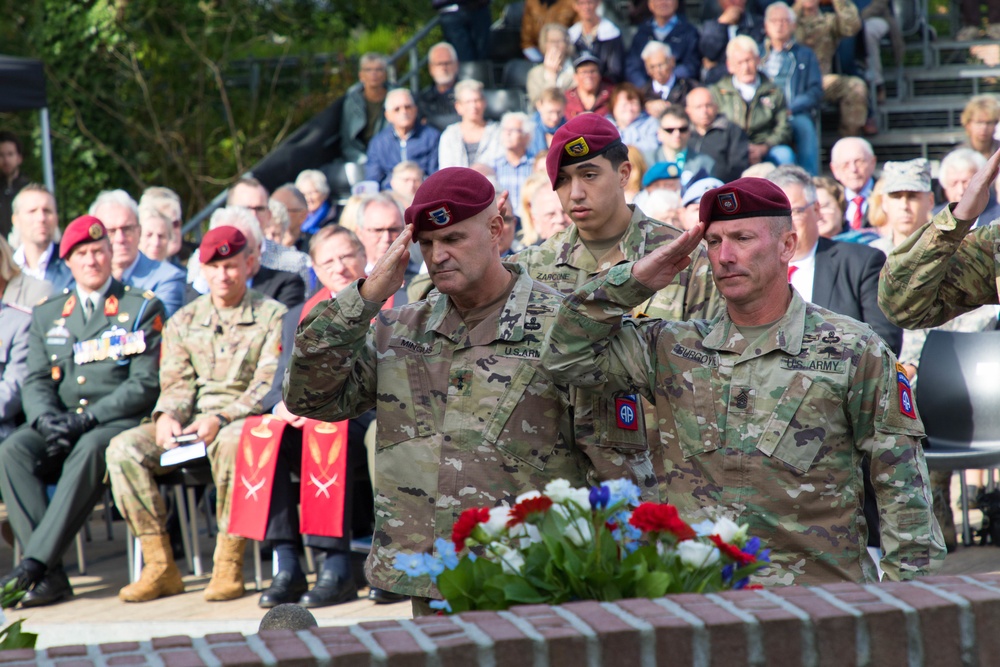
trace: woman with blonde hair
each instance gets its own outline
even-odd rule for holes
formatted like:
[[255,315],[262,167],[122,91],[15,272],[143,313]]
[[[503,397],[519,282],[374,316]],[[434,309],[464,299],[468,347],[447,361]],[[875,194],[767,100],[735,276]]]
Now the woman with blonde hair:
[[526,88],[530,103],[534,105],[546,89],[554,87],[559,89],[564,93],[574,85],[574,71],[572,65],[573,48],[569,38],[566,26],[556,23],[548,23],[541,29],[539,37],[540,50],[543,55],[543,60],[528,71],[526,82]]
[[648,168],[646,161],[641,150],[635,146],[629,144],[628,149],[628,159],[632,166],[632,170],[625,187],[625,195],[626,203],[632,204],[636,196],[642,189],[642,180]]

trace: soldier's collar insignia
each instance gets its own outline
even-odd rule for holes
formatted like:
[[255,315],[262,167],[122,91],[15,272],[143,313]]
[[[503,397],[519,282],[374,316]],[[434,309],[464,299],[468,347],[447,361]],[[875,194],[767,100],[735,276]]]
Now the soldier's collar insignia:
[[568,143],[564,146],[564,149],[569,156],[574,157],[579,157],[586,156],[590,151],[589,147],[584,137],[581,136]]
[[105,316],[115,316],[118,312],[119,304],[118,299],[113,295],[111,295],[105,300],[104,311]]
[[77,301],[75,293],[69,297],[65,303],[61,312],[62,317],[69,317],[72,313],[75,307]]
[[738,211],[740,206],[738,198],[735,192],[728,192],[726,193],[718,194],[717,199],[721,208],[728,214],[732,214]]

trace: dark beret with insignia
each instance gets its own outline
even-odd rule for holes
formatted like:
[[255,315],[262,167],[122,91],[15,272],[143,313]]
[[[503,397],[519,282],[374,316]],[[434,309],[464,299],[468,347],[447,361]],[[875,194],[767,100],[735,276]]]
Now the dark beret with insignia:
[[546,172],[554,189],[560,167],[590,160],[599,156],[614,146],[622,144],[620,132],[610,121],[596,114],[581,114],[568,121],[555,132],[546,159]]
[[246,245],[246,238],[240,230],[232,226],[221,226],[211,230],[205,234],[199,247],[199,259],[202,264],[207,264],[217,260],[226,259],[238,255]]
[[756,217],[774,217],[791,216],[791,209],[789,201],[781,188],[767,179],[747,177],[735,180],[722,186],[709,190],[702,196],[700,204],[700,220],[707,225],[711,222]]
[[495,189],[488,179],[477,171],[462,167],[448,167],[440,170],[428,177],[419,187],[410,206],[405,211],[405,222],[414,226],[414,236],[421,231],[430,231],[444,228],[472,217],[489,207],[495,201]]
[[104,224],[96,217],[89,215],[84,215],[75,219],[67,226],[59,245],[59,257],[65,260],[78,245],[99,241],[107,236]]

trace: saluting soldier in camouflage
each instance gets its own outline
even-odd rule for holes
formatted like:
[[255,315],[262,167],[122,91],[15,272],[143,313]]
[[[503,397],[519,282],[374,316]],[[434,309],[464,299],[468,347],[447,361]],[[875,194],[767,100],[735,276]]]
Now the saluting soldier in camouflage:
[[[646,217],[639,208],[626,204],[624,190],[631,168],[617,128],[604,118],[591,113],[573,118],[555,133],[546,164],[549,179],[573,225],[555,234],[540,245],[528,248],[510,259],[525,265],[530,276],[568,295],[591,280],[599,273],[623,261],[635,261],[680,236],[682,230]],[[631,422],[619,418],[621,409],[627,414],[632,404],[629,399],[576,389],[574,399],[577,441],[587,446],[606,447],[619,451],[623,457],[632,457],[637,468],[645,458],[647,434],[651,438],[657,437],[658,429],[647,417],[644,429],[641,418]],[[632,314],[674,320],[713,317],[721,308],[721,299],[711,278],[711,268],[704,247],[699,246],[691,252],[691,264],[679,273],[672,282],[633,309]]]
[[[562,295],[532,279],[518,265],[501,263],[497,246],[503,229],[492,186],[482,175],[463,167],[439,170],[422,184],[406,214],[408,226],[364,281],[343,289],[334,300],[314,309],[299,328],[284,388],[286,405],[291,412],[325,421],[345,420],[377,406],[375,534],[366,569],[370,584],[379,588],[420,597],[440,597],[430,580],[410,580],[391,566],[399,552],[431,552],[436,537],[449,538],[452,526],[464,509],[513,503],[518,494],[561,477],[578,486],[627,474],[627,470],[603,449],[583,450],[575,445],[568,386],[554,382],[539,364],[544,333],[553,326]],[[400,287],[408,261],[407,245],[415,231],[437,291],[424,301],[379,313],[380,304]]]
[[901,327],[911,329],[938,326],[962,314],[983,305],[997,305],[1000,300],[1000,226],[992,225],[971,229],[987,206],[991,188],[1000,170],[1000,150],[973,177],[959,202],[950,204],[890,252],[880,278],[879,291],[879,305],[889,319]]
[[[866,552],[867,530],[863,512],[862,457],[870,456],[885,555],[880,564],[890,579],[906,579],[931,572],[945,556],[940,530],[932,514],[926,466],[919,444],[923,431],[907,381],[891,352],[869,326],[805,302],[787,284],[787,265],[796,248],[789,204],[781,189],[762,179],[740,179],[704,194],[699,224],[670,247],[661,248],[639,262],[620,265],[569,297],[544,345],[543,363],[559,379],[610,390],[635,389],[654,402],[663,444],[656,459],[666,482],[660,491],[689,518],[697,520],[719,513],[745,523],[772,547],[772,567],[759,580],[773,584],[877,581],[875,565]],[[684,265],[704,232],[716,282],[727,301],[726,312],[713,320],[682,323],[621,318],[624,312],[646,299]]]
[[[77,285],[35,306],[27,343],[28,374],[20,394],[27,423],[3,441],[0,451],[0,483],[13,531],[24,549],[24,558],[13,571],[0,580],[0,586],[15,578],[22,589],[34,585],[21,602],[25,606],[44,606],[73,594],[60,560],[63,554],[85,523],[104,491],[105,451],[112,437],[139,424],[156,401],[161,331],[165,317],[164,307],[152,293],[143,294],[111,278],[112,247],[102,222],[93,216],[81,216],[68,225],[58,248]],[[45,486],[55,483],[55,494],[49,499]]]
[[234,599],[244,593],[242,564],[245,539],[227,534],[234,462],[245,418],[262,412],[261,402],[272,386],[279,356],[284,305],[246,287],[254,259],[245,252],[246,238],[235,227],[221,226],[206,233],[201,244],[202,271],[208,280],[210,292],[181,309],[166,323],[160,377],[161,395],[153,411],[153,420],[113,438],[106,457],[115,501],[133,533],[140,538],[145,565],[140,580],[123,588],[118,595],[125,602],[140,602],[183,592],[184,586],[173,558],[165,524],[168,514],[155,477],[170,470],[160,465],[160,455],[178,445],[172,438],[191,433],[206,444],[217,492],[218,534],[212,578],[203,595],[210,601]]

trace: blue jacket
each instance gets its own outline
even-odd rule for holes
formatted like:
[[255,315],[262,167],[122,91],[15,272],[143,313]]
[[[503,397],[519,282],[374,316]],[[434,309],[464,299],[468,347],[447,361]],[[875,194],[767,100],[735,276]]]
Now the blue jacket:
[[58,293],[67,288],[75,285],[75,281],[69,268],[62,259],[59,258],[58,247],[53,249],[53,254],[46,268],[45,278],[52,286],[52,293]]
[[[392,126],[388,124],[370,141],[367,152],[368,160],[365,166],[365,179],[379,182],[382,189],[388,188],[393,168],[403,160],[401,142]],[[438,170],[438,149],[440,138],[440,132],[432,126],[424,125],[418,123],[406,143],[405,149],[406,159],[417,163],[428,177]]]
[[131,271],[123,276],[123,282],[137,289],[144,291],[152,291],[162,303],[168,318],[184,304],[185,284],[185,273],[167,262],[161,262],[151,259],[139,252],[138,259]]
[[819,64],[814,52],[809,47],[792,41],[785,51],[789,57],[785,58],[780,69],[775,72],[768,65],[768,57],[773,53],[770,47],[769,40],[765,40],[760,68],[784,94],[789,111],[793,114],[810,114],[818,111],[823,101],[822,74]]
[[[677,15],[677,23],[668,35],[664,43],[670,47],[676,61],[675,75],[680,78],[700,79],[701,59],[698,30],[682,16]],[[639,26],[634,36],[626,59],[625,68],[626,79],[640,88],[650,81],[640,54],[648,41],[654,41],[653,20],[649,19]]]

